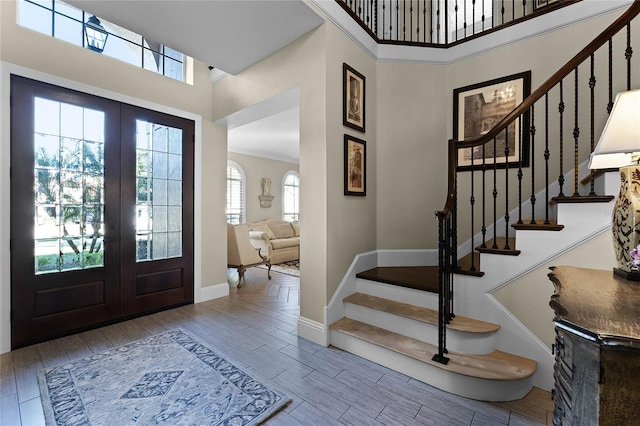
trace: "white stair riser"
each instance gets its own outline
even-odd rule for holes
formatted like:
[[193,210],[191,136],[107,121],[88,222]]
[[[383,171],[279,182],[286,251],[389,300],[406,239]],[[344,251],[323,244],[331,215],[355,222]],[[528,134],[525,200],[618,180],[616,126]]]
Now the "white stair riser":
[[414,359],[335,330],[331,330],[330,335],[332,344],[339,348],[367,359],[448,392],[465,397],[485,401],[508,401],[522,399],[532,388],[531,378],[513,381],[504,381],[481,379],[454,373]]
[[[438,330],[437,325],[423,322],[358,305],[350,303],[345,303],[345,317],[353,319],[368,324],[437,346],[438,338]],[[447,348],[451,351],[470,354],[486,354],[495,350],[495,333],[469,333],[448,329],[446,334],[447,342]]]
[[373,281],[358,278],[356,282],[356,292],[367,294],[394,301],[432,309],[437,309],[438,303],[438,295],[434,293],[412,289],[404,287]]

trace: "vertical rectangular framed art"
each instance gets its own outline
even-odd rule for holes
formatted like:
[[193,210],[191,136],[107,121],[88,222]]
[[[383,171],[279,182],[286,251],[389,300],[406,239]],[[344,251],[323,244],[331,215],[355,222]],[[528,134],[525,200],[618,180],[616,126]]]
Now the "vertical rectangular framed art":
[[343,125],[353,128],[361,132],[365,132],[365,77],[347,64],[343,62]]
[[366,142],[362,140],[346,134],[344,136],[344,195],[366,196]]

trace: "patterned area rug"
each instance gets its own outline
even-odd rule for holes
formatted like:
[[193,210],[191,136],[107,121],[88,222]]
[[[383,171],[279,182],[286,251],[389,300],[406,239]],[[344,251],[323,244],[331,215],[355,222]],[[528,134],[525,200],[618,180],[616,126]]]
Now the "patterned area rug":
[[[300,277],[299,260],[293,260],[295,261],[290,261],[277,264],[271,266],[271,271],[293,276]],[[256,267],[267,270],[267,265],[260,265]]]
[[271,390],[242,371],[182,330],[173,330],[98,354],[42,371],[38,378],[47,425],[228,425],[255,425],[263,421],[287,404],[291,399],[277,391]]

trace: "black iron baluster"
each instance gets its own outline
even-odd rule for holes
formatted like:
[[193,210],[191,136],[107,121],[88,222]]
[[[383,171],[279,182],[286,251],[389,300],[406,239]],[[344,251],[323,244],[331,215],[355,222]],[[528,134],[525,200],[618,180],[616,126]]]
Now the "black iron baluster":
[[564,158],[563,149],[563,120],[564,116],[565,106],[563,99],[563,79],[560,82],[560,101],[558,106],[558,110],[560,115],[559,120],[559,165],[560,171],[558,180],[559,186],[559,192],[558,197],[564,197],[563,188],[564,183],[563,162],[563,156]]
[[396,0],[396,40],[400,40],[399,30],[400,26],[400,0]]
[[523,224],[522,215],[522,182],[523,178],[522,159],[522,153],[523,141],[522,143],[523,136],[522,129],[521,116],[518,121],[519,152],[520,153],[518,161],[518,172],[517,176],[518,180],[518,219],[517,224]]
[[475,193],[474,195],[475,187],[475,170],[474,161],[475,157],[474,153],[474,149],[472,146],[471,151],[471,161],[470,184],[471,192],[470,196],[471,222],[471,254],[472,252],[471,260],[471,264],[470,271],[476,271],[474,251],[475,251],[475,238],[474,223]]
[[475,34],[475,8],[476,0],[472,0],[472,32],[471,30],[472,35]]
[[526,15],[526,5],[527,1],[525,0],[523,0],[522,3],[523,17],[527,16]]
[[579,97],[578,74],[578,67],[576,67],[574,73],[574,90],[575,94],[574,119],[574,128],[573,132],[574,142],[574,167],[573,196],[575,197],[580,196],[578,189],[579,171],[579,166],[578,162],[579,158],[579,137],[580,135],[578,109],[579,111]]
[[413,2],[412,3],[411,1],[409,10],[410,26],[410,41],[413,41]]
[[509,187],[508,183],[509,183],[508,175],[509,171],[509,162],[508,160],[510,152],[509,148],[508,129],[509,125],[505,130],[505,146],[504,150],[505,158],[505,217],[504,215],[505,223],[505,243],[504,250],[510,250],[509,243],[509,212],[508,195]]
[[504,24],[504,17],[505,13],[504,0],[502,0],[501,15],[502,22],[500,23]]
[[485,149],[487,144],[483,144],[482,149],[482,229],[481,227],[482,233],[482,242],[481,247],[486,249],[486,151]]
[[378,35],[378,0],[372,0],[372,6],[374,14],[374,35],[375,33],[377,37]]
[[498,249],[497,240],[497,198],[498,194],[497,187],[497,137],[494,137],[493,144],[493,186],[494,184],[493,191],[493,242],[492,249]]
[[608,62],[609,70],[609,79],[608,83],[609,97],[609,101],[607,107],[607,112],[610,113],[613,107],[613,87],[612,89],[613,81],[613,40],[611,37],[608,44],[609,48]]
[[549,91],[545,95],[545,149],[544,153],[545,165],[545,217],[544,224],[546,225],[550,224],[549,215],[549,161],[550,157],[549,144]]
[[464,0],[463,3],[463,38],[466,38],[467,36],[467,0]]
[[402,26],[403,32],[403,41],[406,41],[406,1],[403,1],[403,28]]
[[[594,68],[595,64],[595,58],[592,52],[590,60],[590,65],[591,75],[589,80],[590,96],[590,153],[594,152],[595,142],[595,92],[596,80]],[[596,196],[595,187],[595,181],[592,177],[590,184],[590,191],[589,196]]]
[[382,0],[382,40],[385,40],[386,22],[386,1],[384,0]]
[[361,4],[362,6],[361,0],[358,0],[358,17],[359,17],[361,21],[362,19],[362,8]]
[[515,19],[515,0],[512,0],[512,21],[516,20]]
[[532,216],[530,224],[536,224],[535,217],[535,206],[536,202],[535,189],[535,137],[536,133],[535,118],[535,105],[531,105],[531,123],[529,132],[531,136],[531,167],[530,165],[531,173],[531,195],[530,200],[532,212]]
[[485,29],[485,22],[486,18],[485,13],[485,0],[482,0],[482,31],[486,30]]
[[633,50],[631,46],[631,22],[627,26],[627,47],[625,51],[625,57],[627,61],[627,91],[631,90],[631,61],[633,53]]
[[455,40],[453,41],[457,41],[458,39],[458,1],[456,0],[454,9],[455,17],[455,25],[454,29],[455,35]]
[[520,140],[520,158],[518,158],[518,224],[523,224],[522,217],[522,178],[524,177],[524,173],[522,170],[522,121],[518,120],[518,133]]
[[[444,20],[444,43],[448,45],[449,39],[449,33],[448,28],[449,24],[448,5],[448,0],[443,1],[445,5]],[[438,33],[440,29],[440,24],[438,27]]]

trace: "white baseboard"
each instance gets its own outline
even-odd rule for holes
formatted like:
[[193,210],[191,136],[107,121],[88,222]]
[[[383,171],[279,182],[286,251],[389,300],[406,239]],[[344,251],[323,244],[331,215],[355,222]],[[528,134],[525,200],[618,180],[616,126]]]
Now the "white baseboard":
[[216,284],[198,289],[195,294],[194,302],[199,303],[215,299],[229,295],[229,286],[227,282],[225,282],[220,284]]
[[325,331],[325,325],[319,322],[303,317],[299,317],[297,325],[297,335],[301,337],[305,338],[313,342],[323,346],[328,346],[328,343]]

